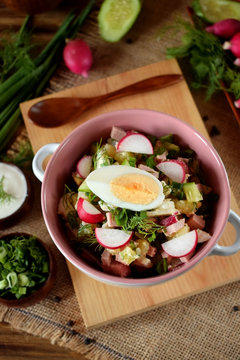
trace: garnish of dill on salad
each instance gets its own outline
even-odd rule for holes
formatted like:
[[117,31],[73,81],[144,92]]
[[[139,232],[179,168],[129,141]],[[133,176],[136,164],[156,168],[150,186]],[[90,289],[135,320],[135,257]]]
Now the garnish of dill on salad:
[[201,164],[194,150],[180,145],[176,142],[174,134],[167,134],[159,137],[142,133],[135,130],[127,131],[121,128],[113,126],[107,140],[100,139],[91,145],[89,152],[80,157],[72,172],[73,184],[70,188],[67,184],[59,202],[58,213],[63,219],[70,243],[81,256],[82,247],[91,254],[91,260],[95,258],[97,263],[104,272],[123,277],[148,277],[166,273],[184,265],[196,253],[203,242],[208,241],[211,237],[208,228],[212,218],[217,196],[206,182]]

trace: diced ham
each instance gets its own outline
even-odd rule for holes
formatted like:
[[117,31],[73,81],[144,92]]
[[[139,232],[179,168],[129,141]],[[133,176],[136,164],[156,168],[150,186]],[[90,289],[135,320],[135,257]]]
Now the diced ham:
[[155,256],[157,252],[157,248],[150,245],[147,253],[148,256],[153,257]]
[[95,268],[96,266],[97,265],[101,270],[102,264],[98,257],[94,254],[88,250],[84,248],[83,248],[80,253],[81,257],[82,258],[88,262],[89,263],[91,263]]
[[109,228],[117,227],[117,224],[114,218],[113,217],[112,213],[108,212],[106,213],[107,223],[107,224]]
[[172,259],[169,265],[168,266],[168,270],[169,272],[179,269],[183,264],[183,262],[179,259],[181,258],[172,258]]
[[157,162],[165,161],[167,158],[167,156],[168,152],[166,151],[165,150],[162,154],[158,155],[156,155],[156,158]]
[[123,138],[126,134],[126,133],[127,132],[122,129],[118,127],[114,126],[113,126],[111,130],[110,138],[111,136],[111,138],[116,140],[118,141]]
[[205,226],[205,221],[202,216],[194,214],[195,215],[193,215],[187,220],[187,224],[188,224],[191,230],[197,229],[201,229],[202,230]]
[[151,268],[153,265],[150,259],[149,259],[145,257],[140,257],[133,262],[134,265],[146,268]]
[[129,265],[125,263],[127,262],[124,262],[120,254],[119,253],[115,255],[115,259],[116,261],[126,265]]
[[111,253],[105,249],[101,255],[101,257],[102,265],[106,266],[110,266],[111,262],[112,264],[112,259],[113,257]]
[[184,162],[187,164],[188,164],[189,160],[188,158],[179,157],[176,159]]
[[163,250],[161,250],[161,254],[162,258],[166,258],[167,259],[167,263],[170,264],[171,264],[172,258],[173,260],[173,257],[169,255]]
[[204,194],[208,194],[211,193],[212,189],[212,188],[203,184],[198,183],[197,186],[198,190],[202,193]]
[[159,177],[159,172],[154,170],[154,169],[151,168],[145,165],[141,164],[137,167],[140,169],[146,171],[150,173],[157,178]]
[[162,258],[167,258],[170,256],[163,250],[161,250],[161,254]]
[[202,243],[211,239],[211,235],[208,233],[199,229],[197,230],[198,236],[198,243]]
[[160,221],[160,225],[165,226],[169,226],[175,223],[177,223],[178,219],[177,221],[177,218],[175,214],[173,215],[172,215],[163,219]]
[[179,258],[182,263],[187,263],[191,258],[195,252],[195,248],[192,252],[185,256]]
[[130,266],[123,264],[115,260],[108,266],[102,264],[102,268],[104,272],[118,276],[122,277],[126,277],[130,275],[131,274],[131,270]]
[[172,224],[166,227],[165,232],[167,236],[169,236],[183,228],[185,223],[185,219],[181,219],[175,223]]
[[174,267],[171,265],[168,266],[168,272],[176,271],[177,270],[183,266],[183,263],[179,264],[179,265]]

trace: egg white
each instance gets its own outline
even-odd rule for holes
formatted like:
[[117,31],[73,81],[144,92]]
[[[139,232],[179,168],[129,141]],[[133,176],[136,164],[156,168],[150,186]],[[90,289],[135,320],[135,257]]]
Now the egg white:
[[[99,168],[90,173],[86,179],[86,183],[90,190],[102,200],[108,204],[113,205],[117,207],[124,208],[135,211],[142,211],[147,210],[154,209],[161,205],[164,199],[163,189],[160,181],[155,177],[151,174],[143,170],[129,166],[121,165],[112,165]],[[113,179],[122,175],[126,175],[127,174],[141,174],[149,177],[153,179],[157,184],[159,189],[159,193],[156,199],[154,199],[151,203],[145,204],[139,204],[122,201],[112,193],[111,189],[110,184]]]

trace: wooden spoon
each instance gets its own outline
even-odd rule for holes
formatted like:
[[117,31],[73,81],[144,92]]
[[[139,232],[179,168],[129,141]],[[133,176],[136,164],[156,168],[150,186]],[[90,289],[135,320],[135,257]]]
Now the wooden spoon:
[[43,127],[55,127],[60,126],[79,117],[84,112],[94,106],[94,107],[108,101],[115,100],[115,99],[129,95],[134,95],[139,93],[163,88],[177,83],[183,79],[182,74],[169,74],[165,75],[161,75],[152,77],[138,82],[109,93],[89,98],[62,97],[56,98],[49,98],[36,103],[29,109],[28,115],[29,119],[33,121],[36,124]]

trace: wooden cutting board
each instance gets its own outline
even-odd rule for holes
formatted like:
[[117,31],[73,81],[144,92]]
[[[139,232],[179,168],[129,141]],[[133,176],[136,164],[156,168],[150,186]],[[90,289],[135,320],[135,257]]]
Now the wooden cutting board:
[[[230,257],[223,257],[209,256],[187,273],[169,282],[151,287],[131,289],[107,285],[92,279],[81,272],[70,263],[68,265],[73,284],[85,324],[89,328],[102,325],[124,317],[133,315],[179,299],[205,291],[240,279],[240,252]],[[27,117],[28,108],[37,100],[35,99],[21,104],[21,110],[33,148],[35,152],[46,143],[62,141],[75,127],[93,117],[102,113],[120,109],[133,108],[141,108],[158,110],[176,116],[190,124],[208,138],[207,132],[185,81],[167,88],[116,100],[92,109],[76,121],[57,128],[46,129],[35,126]],[[123,73],[47,96],[92,96],[105,93],[151,76],[170,73],[181,73],[180,68],[175,60],[168,60]],[[230,245],[235,237],[235,230],[228,224],[219,244]],[[240,213],[233,196],[232,196],[231,208]]]

